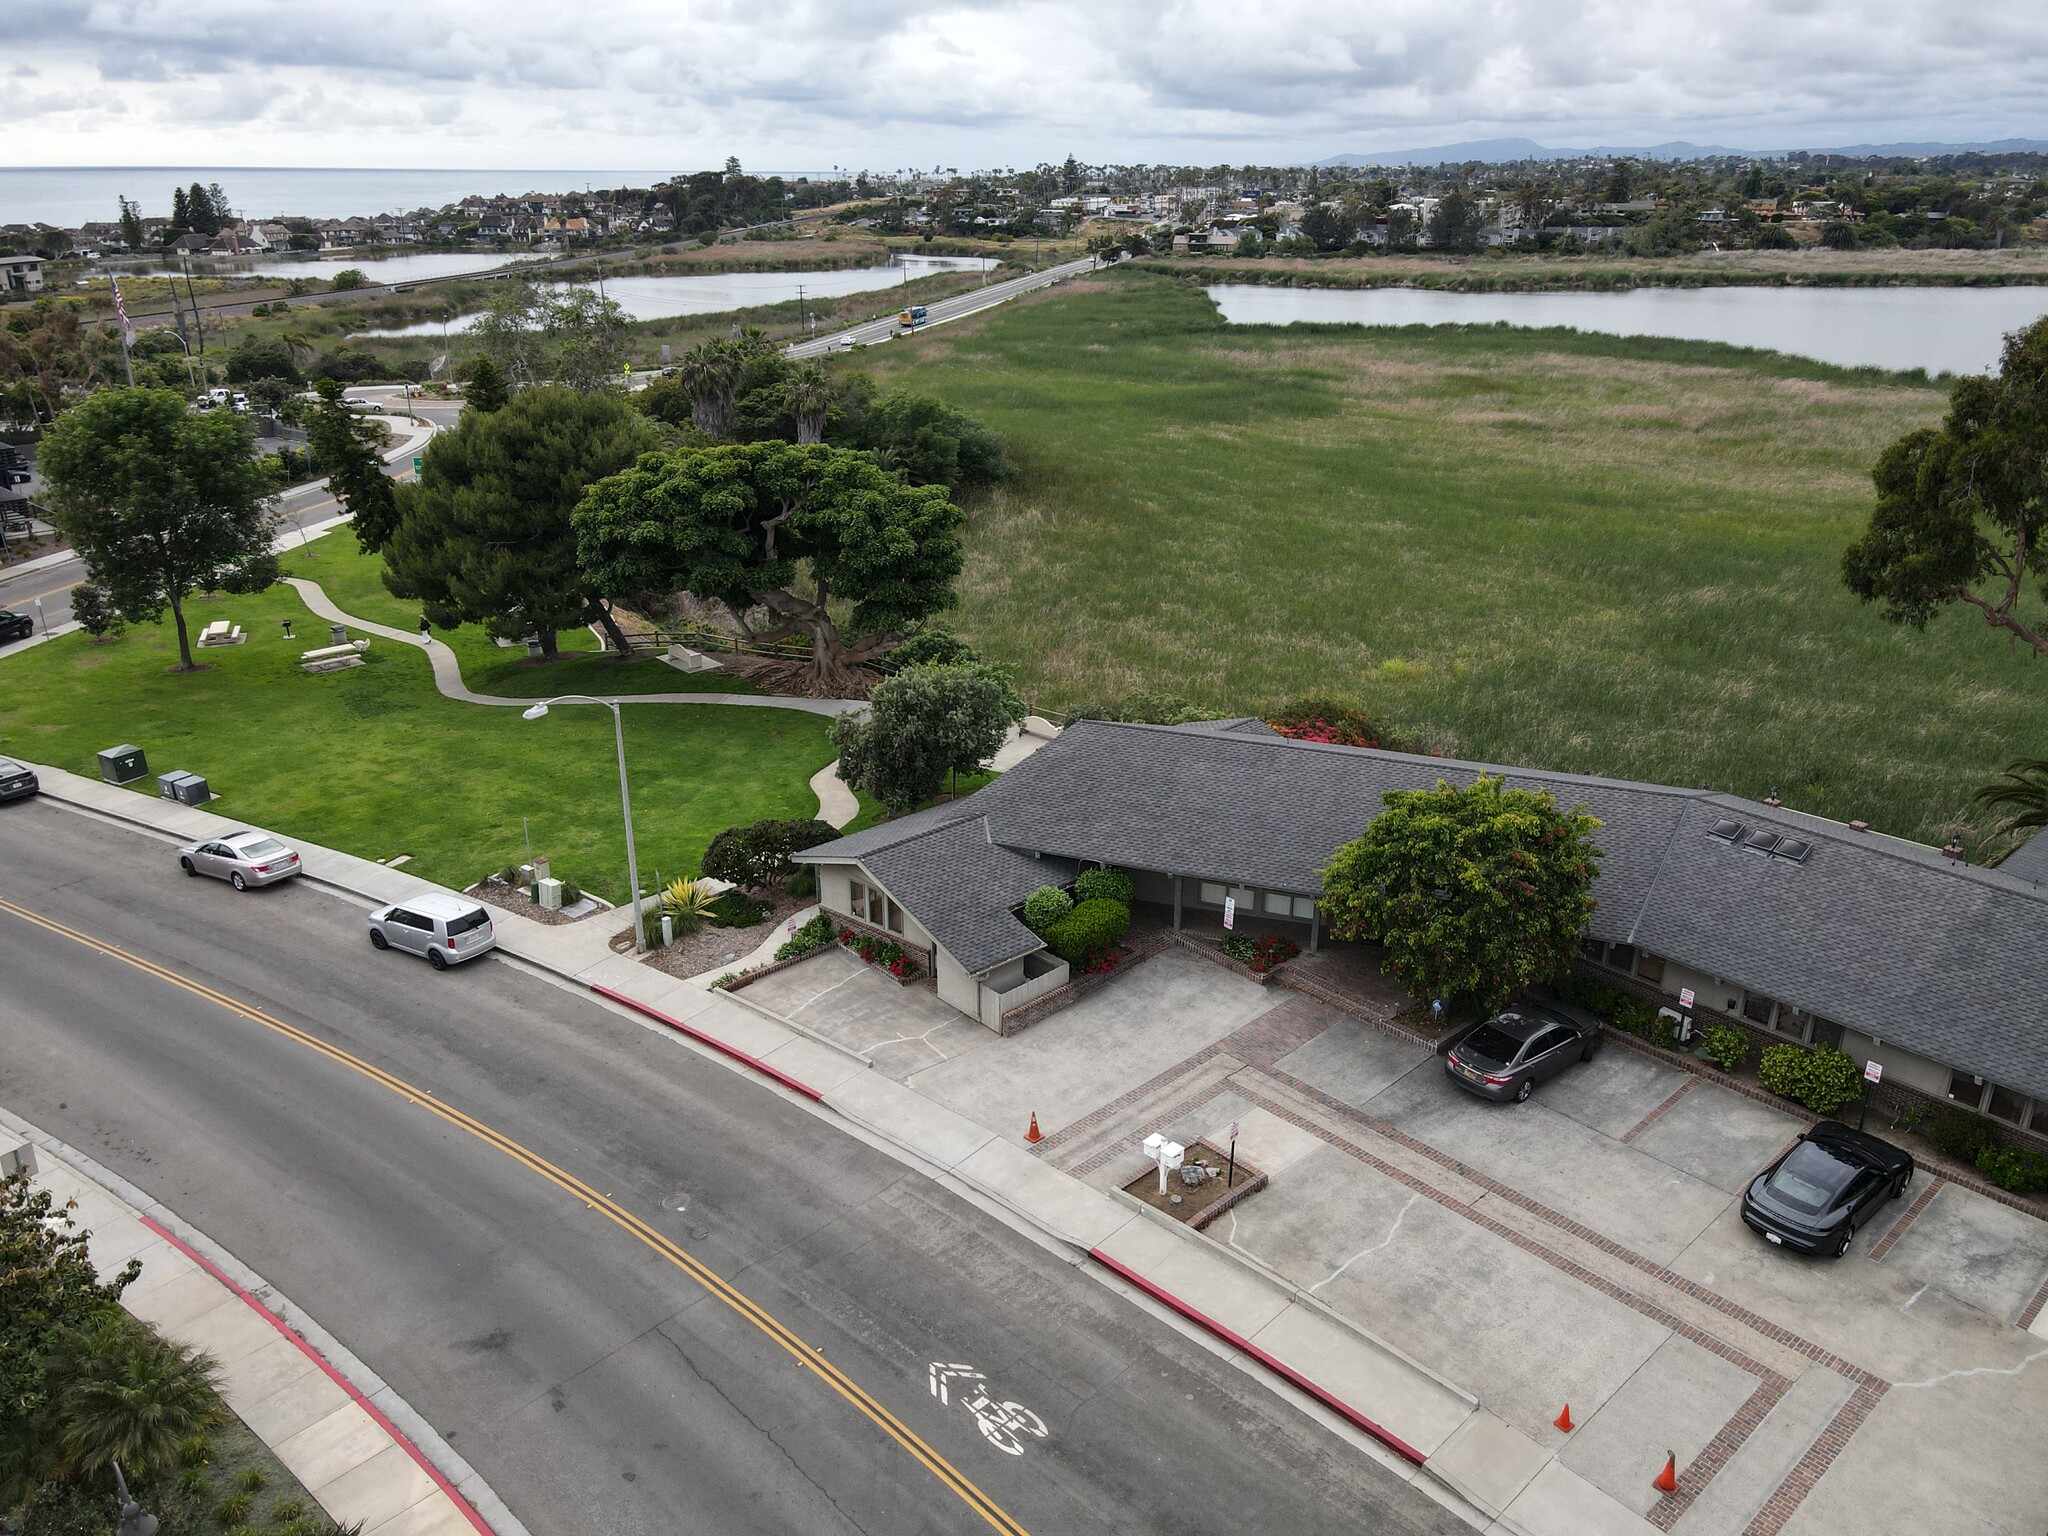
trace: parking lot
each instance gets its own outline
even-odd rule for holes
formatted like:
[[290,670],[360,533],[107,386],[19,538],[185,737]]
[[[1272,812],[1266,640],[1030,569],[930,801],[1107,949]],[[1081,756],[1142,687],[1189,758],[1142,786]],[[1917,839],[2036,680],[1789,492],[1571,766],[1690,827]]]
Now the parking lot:
[[[2037,1321],[2048,1279],[2048,1224],[1924,1172],[1859,1235],[1847,1259],[1812,1260],[1767,1247],[1739,1219],[1741,1189],[1803,1129],[1804,1121],[1613,1042],[1520,1105],[1483,1104],[1449,1084],[1431,1051],[1299,995],[1257,985],[1185,950],[1169,949],[1011,1040],[913,1008],[885,1033],[886,996],[851,973],[813,973],[846,997],[848,1017],[835,1017],[828,987],[804,984],[811,1028],[872,1033],[894,1076],[1020,1143],[1032,1112],[1047,1135],[1037,1153],[1100,1188],[1124,1183],[1147,1167],[1137,1143],[1150,1131],[1221,1142],[1236,1122],[1241,1156],[1271,1174],[1270,1187],[1210,1227],[1208,1234],[1471,1391],[1545,1456],[1549,1454],[1668,1531],[1765,1535],[1782,1530],[2040,1532],[2048,1488],[2048,1374],[2048,1324]],[[1650,1485],[1668,1450],[1679,1459],[1681,1492],[1664,1499]],[[1553,1424],[1567,1402],[1577,1427],[1568,1436]],[[1526,1481],[1539,1461],[1502,1471]]]

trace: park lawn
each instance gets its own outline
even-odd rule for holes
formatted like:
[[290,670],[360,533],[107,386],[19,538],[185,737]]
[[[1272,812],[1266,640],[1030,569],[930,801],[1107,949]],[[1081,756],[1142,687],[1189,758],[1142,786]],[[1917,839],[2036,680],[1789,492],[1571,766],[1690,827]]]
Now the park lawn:
[[[676,692],[759,693],[751,682],[717,673],[685,674],[653,658],[620,663],[615,656],[601,653],[598,636],[586,627],[562,631],[557,636],[561,656],[553,663],[529,661],[522,646],[500,647],[481,625],[464,625],[453,631],[436,629],[434,638],[447,644],[455,655],[467,685],[475,692],[515,697],[539,697],[572,692],[618,694]],[[392,596],[381,580],[382,558],[364,553],[345,526],[288,552],[284,560],[286,574],[315,581],[344,612],[366,620],[411,630],[421,616],[418,605]]]
[[[515,709],[454,702],[434,692],[427,658],[414,647],[373,639],[362,668],[313,677],[297,666],[305,635],[325,633],[291,588],[280,585],[255,596],[206,599],[191,605],[195,627],[217,617],[241,624],[251,637],[245,645],[200,651],[208,670],[177,675],[175,639],[164,626],[141,626],[104,645],[76,633],[0,660],[0,751],[83,774],[96,774],[95,751],[129,740],[145,747],[153,773],[183,768],[207,777],[224,815],[373,859],[409,855],[408,871],[457,888],[525,857],[528,828],[534,851],[551,857],[556,874],[614,901],[625,899],[625,861],[611,716],[600,707],[564,706],[533,723]],[[649,703],[625,708],[625,733],[642,883],[694,872],[711,836],[728,826],[766,817],[809,818],[817,811],[807,780],[834,757],[824,718],[796,710]],[[291,617],[302,639],[282,639],[284,617]]]
[[1341,697],[1429,746],[1480,759],[1766,795],[1775,785],[1789,805],[1930,841],[1983,823],[1966,797],[2013,758],[2047,749],[2042,671],[1970,620],[1946,614],[1923,633],[1890,626],[1841,586],[1838,559],[1870,512],[1869,467],[1884,444],[1942,416],[1946,394],[1921,382],[1713,345],[1496,328],[1226,327],[1198,286],[1117,270],[894,345],[866,363],[891,384],[932,391],[1002,431],[1023,474],[971,506],[956,626],[995,660],[1012,665],[1034,706],[1061,710],[1161,690],[1218,713],[1255,712],[1307,693]]

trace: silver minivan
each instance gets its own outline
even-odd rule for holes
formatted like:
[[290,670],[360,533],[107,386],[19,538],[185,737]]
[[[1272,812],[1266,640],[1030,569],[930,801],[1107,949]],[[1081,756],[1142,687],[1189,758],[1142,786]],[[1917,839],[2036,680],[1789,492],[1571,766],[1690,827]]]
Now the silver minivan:
[[495,947],[494,929],[487,908],[473,901],[447,893],[428,893],[374,910],[368,920],[370,943],[379,950],[394,949],[423,955],[436,970],[474,958]]

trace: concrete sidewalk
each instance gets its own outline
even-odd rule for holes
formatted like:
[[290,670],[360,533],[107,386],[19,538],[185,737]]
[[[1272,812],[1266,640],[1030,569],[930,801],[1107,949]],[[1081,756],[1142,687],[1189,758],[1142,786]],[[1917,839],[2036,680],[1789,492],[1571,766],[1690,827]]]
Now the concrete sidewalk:
[[[606,925],[546,926],[509,912],[493,913],[500,948],[514,957],[590,988],[821,1105],[892,1146],[915,1165],[996,1203],[1140,1292],[1149,1294],[1373,1436],[1382,1462],[1488,1530],[1516,1536],[1643,1536],[1655,1527],[1479,1404],[1472,1395],[1362,1330],[1307,1292],[1123,1197],[1099,1190],[1042,1161],[1017,1142],[872,1069],[861,1057],[695,980],[683,981],[609,950]],[[179,840],[221,832],[239,823],[59,770],[38,769],[46,796]],[[416,876],[295,839],[308,877],[376,905],[440,888]]]
[[70,1214],[77,1228],[88,1232],[90,1257],[103,1277],[138,1259],[141,1276],[122,1293],[123,1307],[171,1339],[214,1357],[227,1404],[341,1527],[361,1526],[363,1536],[524,1536],[524,1528],[475,1472],[374,1375],[315,1328],[286,1320],[293,1309],[256,1275],[228,1271],[233,1262],[159,1204],[64,1144],[0,1110],[0,1127],[37,1147],[36,1185],[75,1207]]

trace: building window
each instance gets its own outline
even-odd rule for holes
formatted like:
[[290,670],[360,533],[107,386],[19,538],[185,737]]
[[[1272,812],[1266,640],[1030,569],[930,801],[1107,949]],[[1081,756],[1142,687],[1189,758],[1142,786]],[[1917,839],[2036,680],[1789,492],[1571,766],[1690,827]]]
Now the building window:
[[904,921],[903,912],[900,906],[883,897],[884,915],[884,925],[888,931],[900,935],[904,933]]
[[1767,1028],[1772,1027],[1775,1005],[1774,1000],[1762,994],[1746,991],[1742,995],[1741,1015],[1747,1020]]
[[1990,1087],[1986,1111],[1991,1117],[2018,1126],[2024,1122],[2028,1102],[2024,1096],[1994,1083]]
[[1599,962],[1603,960],[1605,946],[1604,941],[1588,937],[1580,940],[1582,952],[1586,958],[1594,962]]
[[1953,1072],[1946,1096],[1953,1102],[1973,1110],[1981,1109],[1984,1095],[1983,1080],[1967,1073]]
[[1823,1046],[1833,1049],[1840,1049],[1844,1033],[1843,1025],[1813,1015],[1810,1042],[1816,1046]]
[[1610,946],[1606,961],[1608,966],[1626,973],[1632,973],[1636,957],[1636,951],[1632,945],[1617,943]]
[[1292,899],[1293,916],[1304,921],[1314,921],[1316,909],[1315,898],[1298,896]]
[[852,913],[863,920],[898,934],[904,932],[902,910],[889,900],[882,891],[856,880],[851,882],[849,906]]
[[1643,951],[1637,957],[1636,975],[1645,982],[1655,985],[1662,985],[1666,964],[1662,958]]
[[1802,1043],[1807,1041],[1807,1030],[1814,1017],[1789,1005],[1780,1005],[1774,1023],[1768,1025],[1774,1032]]
[[1232,887],[1229,894],[1234,900],[1239,910],[1248,912],[1253,910],[1256,898],[1256,892],[1250,888],[1242,887]]
[[1291,914],[1293,905],[1292,898],[1285,893],[1268,891],[1264,894],[1263,907],[1266,914],[1286,917]]
[[849,909],[854,915],[865,920],[867,913],[868,888],[859,880],[850,881]]
[[1214,882],[1200,882],[1199,887],[1199,900],[1204,904],[1222,907],[1227,893],[1223,884]]

